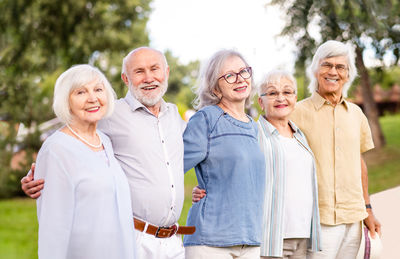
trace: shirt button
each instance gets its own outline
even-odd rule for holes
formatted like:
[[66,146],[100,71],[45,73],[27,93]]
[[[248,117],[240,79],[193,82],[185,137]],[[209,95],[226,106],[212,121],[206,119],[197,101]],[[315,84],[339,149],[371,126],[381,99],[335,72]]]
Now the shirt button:
[[339,151],[339,147],[336,147],[336,150]]
[[162,140],[162,143],[164,143],[164,140]]
[[169,162],[167,162],[167,165],[169,165]]
[[170,209],[173,210],[173,206],[172,205]]
[[173,188],[174,188],[174,185],[170,186]]

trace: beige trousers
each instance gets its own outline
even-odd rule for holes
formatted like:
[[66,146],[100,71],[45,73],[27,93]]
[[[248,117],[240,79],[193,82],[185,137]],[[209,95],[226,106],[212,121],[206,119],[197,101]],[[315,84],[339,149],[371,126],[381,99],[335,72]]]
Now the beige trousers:
[[361,222],[357,222],[352,224],[343,224],[334,226],[322,225],[321,223],[321,241],[322,251],[314,253],[309,254],[307,258],[314,259],[352,259],[356,258],[357,253],[359,249],[361,240]]
[[198,246],[191,246],[185,247],[186,259],[245,259],[259,259],[260,255],[260,246],[256,246],[238,245],[240,246],[224,247]]
[[[283,259],[305,259],[307,255],[307,243],[308,239],[306,238],[291,238],[289,239],[284,239],[283,246]],[[261,256],[261,259],[269,259],[278,258],[276,257],[271,257]]]

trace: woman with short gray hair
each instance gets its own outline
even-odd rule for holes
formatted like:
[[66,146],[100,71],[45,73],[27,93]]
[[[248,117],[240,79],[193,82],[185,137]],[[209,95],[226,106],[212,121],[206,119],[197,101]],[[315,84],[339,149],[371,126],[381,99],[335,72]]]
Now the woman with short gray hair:
[[245,113],[245,107],[250,101],[253,90],[252,70],[241,54],[235,51],[223,50],[214,54],[200,72],[196,107],[200,109],[189,121],[184,134],[184,166],[185,172],[194,167],[199,185],[207,194],[206,198],[193,205],[189,212],[187,224],[196,226],[196,231],[193,235],[184,237],[186,258],[191,259],[214,258],[259,258],[260,252],[259,247],[261,239],[262,207],[265,176],[265,167],[264,160],[257,141],[257,127],[252,118]]
[[39,259],[96,258],[115,258],[130,259],[134,258],[134,235],[129,186],[125,175],[114,156],[112,146],[108,137],[96,129],[99,120],[112,113],[114,105],[114,92],[104,75],[96,68],[89,65],[75,65],[60,75],[55,84],[53,108],[56,115],[65,125],[45,140],[38,154],[35,172],[35,177],[45,179],[46,185],[37,201],[37,213],[39,224],[38,252]]
[[259,131],[259,142],[265,158],[266,166],[266,181],[263,213],[264,213],[262,229],[263,233],[263,238],[261,246],[261,258],[274,258],[279,257],[288,258],[306,258],[308,247],[312,251],[320,251],[320,227],[318,205],[318,195],[314,156],[303,133],[289,118],[295,107],[297,99],[297,86],[295,78],[288,72],[280,70],[275,70],[268,73],[260,83],[258,102],[264,114],[260,116],[258,121]]

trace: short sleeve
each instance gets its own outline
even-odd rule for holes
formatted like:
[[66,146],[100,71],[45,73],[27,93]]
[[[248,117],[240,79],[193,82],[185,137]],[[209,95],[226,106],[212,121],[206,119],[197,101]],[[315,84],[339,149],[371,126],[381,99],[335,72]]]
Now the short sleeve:
[[193,115],[189,121],[183,135],[184,147],[184,171],[186,172],[198,164],[206,158],[208,151],[208,123],[207,118],[205,113],[200,111]]
[[61,161],[49,148],[39,153],[36,165],[35,175],[45,180],[44,188],[41,195],[37,201],[37,210],[39,225],[39,245],[38,250],[39,258],[58,258],[62,259],[67,257],[70,234],[72,227],[74,208],[74,187]]
[[371,132],[368,121],[365,115],[361,112],[361,120],[360,139],[360,152],[363,153],[369,150],[374,148],[374,145]]

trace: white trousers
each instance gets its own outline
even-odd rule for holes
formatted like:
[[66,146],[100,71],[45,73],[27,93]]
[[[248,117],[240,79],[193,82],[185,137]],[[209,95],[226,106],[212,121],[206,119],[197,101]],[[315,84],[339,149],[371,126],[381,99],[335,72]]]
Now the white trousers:
[[224,247],[198,246],[191,246],[185,247],[186,259],[233,259],[231,258],[240,259],[260,259],[260,246],[256,246],[238,245],[240,246]]
[[175,235],[171,237],[167,238],[156,238],[155,236],[151,235],[135,230],[136,238],[136,249],[137,247],[136,255],[137,255],[136,259],[185,259],[185,252],[182,241],[181,235]]
[[352,224],[343,224],[334,226],[324,225],[321,224],[321,241],[322,251],[314,253],[309,253],[306,258],[317,259],[352,259],[356,258],[357,253],[359,249],[361,240],[361,222],[357,222]]

